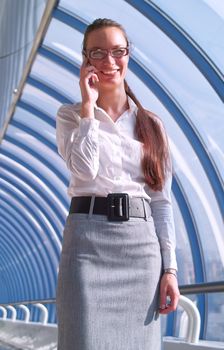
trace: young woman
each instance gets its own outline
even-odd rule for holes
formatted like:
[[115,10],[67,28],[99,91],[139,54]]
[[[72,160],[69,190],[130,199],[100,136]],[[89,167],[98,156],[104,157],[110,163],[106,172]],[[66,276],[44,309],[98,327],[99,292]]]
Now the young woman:
[[59,151],[71,173],[71,177],[68,192],[72,199],[64,231],[62,252],[60,261],[57,291],[58,337],[58,350],[159,350],[161,346],[161,338],[159,313],[166,314],[174,310],[177,306],[179,294],[176,276],[175,239],[171,199],[171,168],[166,135],[161,122],[155,115],[143,108],[131,91],[125,80],[129,57],[129,42],[122,26],[112,20],[104,19],[96,19],[86,30],[83,43],[83,62],[80,72],[80,85],[82,100],[78,105],[64,105],[59,109],[57,117],[57,139]]

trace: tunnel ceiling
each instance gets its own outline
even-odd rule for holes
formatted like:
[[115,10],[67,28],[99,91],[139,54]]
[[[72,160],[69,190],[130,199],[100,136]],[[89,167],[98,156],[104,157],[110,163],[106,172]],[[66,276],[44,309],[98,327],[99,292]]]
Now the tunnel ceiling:
[[[0,148],[1,175],[0,213],[0,284],[5,286],[0,290],[0,302],[11,300],[50,297],[54,296],[63,227],[68,210],[69,200],[66,192],[69,179],[69,175],[64,163],[57,153],[55,134],[55,118],[59,106],[64,103],[75,103],[80,100],[79,83],[79,69],[81,62],[81,43],[86,25],[98,17],[109,17],[119,22],[125,27],[133,46],[127,79],[132,89],[145,107],[159,115],[165,124],[168,133],[173,160],[174,174],[172,190],[177,238],[177,255],[180,266],[181,284],[218,280],[223,279],[224,254],[223,218],[224,210],[224,193],[223,189],[224,173],[224,112],[223,108],[224,90],[223,80],[224,64],[223,30],[224,26],[224,9],[220,1],[204,0],[195,0],[115,1],[84,0],[80,1],[60,0],[54,9],[48,28],[38,49],[30,71],[12,117],[4,134]],[[211,271],[211,264],[218,267]],[[192,16],[192,10],[200,16]]]

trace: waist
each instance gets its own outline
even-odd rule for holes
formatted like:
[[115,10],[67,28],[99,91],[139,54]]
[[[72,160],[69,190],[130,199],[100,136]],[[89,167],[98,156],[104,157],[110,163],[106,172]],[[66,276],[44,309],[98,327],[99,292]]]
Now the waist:
[[145,218],[151,216],[151,210],[150,206],[149,201],[142,197],[129,197],[129,195],[125,193],[110,193],[107,197],[89,196],[73,197],[70,205],[69,214],[76,213],[82,213],[100,215],[106,215],[109,221],[125,221],[129,220],[129,217],[136,217]]

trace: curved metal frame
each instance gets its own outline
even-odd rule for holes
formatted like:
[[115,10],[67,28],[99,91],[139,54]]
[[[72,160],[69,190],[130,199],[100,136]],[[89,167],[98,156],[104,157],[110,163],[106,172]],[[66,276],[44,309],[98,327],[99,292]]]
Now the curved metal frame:
[[[158,6],[154,4],[149,0],[146,1],[142,0],[124,0],[128,3],[142,13],[145,17],[151,21],[165,33],[169,38],[175,42],[179,47],[190,59],[197,67],[206,78],[221,100],[224,101],[224,87],[223,78],[221,73],[215,65],[204,52],[195,41],[191,38],[172,21],[167,15],[165,16]],[[53,14],[56,12],[54,10]]]

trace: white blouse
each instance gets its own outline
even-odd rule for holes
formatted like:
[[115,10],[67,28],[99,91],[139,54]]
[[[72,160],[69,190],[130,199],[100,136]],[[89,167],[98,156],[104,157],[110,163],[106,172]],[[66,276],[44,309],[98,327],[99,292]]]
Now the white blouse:
[[141,164],[141,160],[143,153],[142,143],[138,141],[134,131],[135,127],[137,107],[129,97],[129,109],[126,111],[114,122],[104,110],[96,106],[95,109],[95,118],[81,118],[79,115],[81,107],[81,103],[74,105],[62,105],[58,110],[56,122],[56,135],[59,153],[65,161],[71,175],[68,191],[69,196],[87,196],[94,194],[97,196],[105,196],[109,193],[123,192],[128,193],[130,197],[143,197],[151,201],[150,203],[157,233],[159,239],[163,261],[163,268],[177,268],[175,252],[175,233],[173,215],[171,200],[171,190],[172,174],[168,176],[164,187],[162,191],[152,191],[145,182]]

